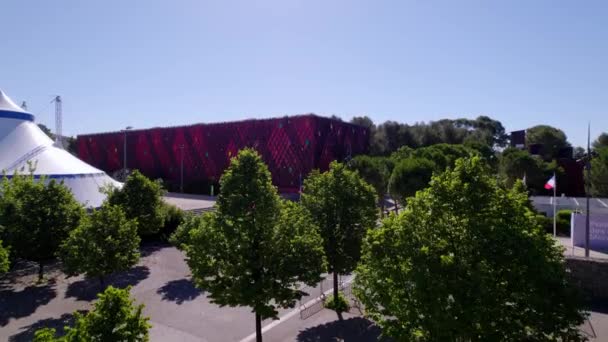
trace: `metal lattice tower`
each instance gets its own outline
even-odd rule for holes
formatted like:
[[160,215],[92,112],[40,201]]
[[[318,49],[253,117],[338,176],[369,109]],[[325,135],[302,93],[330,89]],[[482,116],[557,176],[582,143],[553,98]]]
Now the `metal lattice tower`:
[[55,141],[56,145],[61,147],[63,146],[62,141],[62,100],[60,96],[59,95],[54,98],[53,102],[55,102]]

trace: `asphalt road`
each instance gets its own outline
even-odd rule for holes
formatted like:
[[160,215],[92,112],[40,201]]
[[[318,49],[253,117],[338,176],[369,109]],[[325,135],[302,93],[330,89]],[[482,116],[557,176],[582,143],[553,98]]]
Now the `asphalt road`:
[[[142,250],[142,258],[137,266],[128,271],[108,279],[109,284],[121,287],[132,285],[131,294],[137,303],[145,304],[144,314],[149,317],[151,325],[150,336],[151,341],[180,341],[184,342],[205,341],[250,341],[255,329],[255,318],[249,307],[221,307],[212,303],[205,293],[194,287],[183,253],[173,247],[162,245],[148,246]],[[0,341],[31,341],[36,330],[45,327],[61,328],[73,322],[73,311],[89,310],[99,288],[97,280],[88,280],[81,277],[65,278],[56,265],[47,267],[47,284],[36,284],[36,268],[18,270],[0,278]],[[328,334],[328,329],[315,330],[313,326],[334,321],[338,317],[327,312],[319,316],[317,310],[306,320],[300,319],[298,304],[295,308],[278,310],[282,321],[264,320],[263,327],[272,325],[272,329],[266,329],[267,341],[301,340],[308,341],[316,334]],[[302,299],[301,303],[307,303],[331,288],[331,279],[326,279],[321,286],[303,288],[309,295]],[[303,336],[298,337],[303,328],[311,329]]]
[[[566,209],[573,210],[580,210],[584,212],[586,209],[586,198],[582,197],[556,197],[555,200],[556,210]],[[553,215],[553,197],[547,196],[532,196],[531,199],[533,204],[536,209],[547,214],[547,216],[552,217]],[[608,214],[608,198],[590,198],[590,213]]]

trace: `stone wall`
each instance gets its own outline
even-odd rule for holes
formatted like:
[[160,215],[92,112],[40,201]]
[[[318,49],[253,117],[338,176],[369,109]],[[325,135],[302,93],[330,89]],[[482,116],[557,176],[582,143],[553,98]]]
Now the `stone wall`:
[[569,271],[571,280],[576,286],[580,288],[587,298],[596,299],[608,299],[608,259],[588,258],[573,256],[568,256],[566,259],[566,267]]

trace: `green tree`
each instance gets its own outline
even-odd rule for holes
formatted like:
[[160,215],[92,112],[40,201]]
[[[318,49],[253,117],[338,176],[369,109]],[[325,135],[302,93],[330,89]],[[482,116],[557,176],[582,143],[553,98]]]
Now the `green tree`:
[[593,158],[591,162],[591,177],[588,179],[590,187],[590,192],[592,196],[601,197],[608,197],[608,147],[604,147],[596,150],[597,154],[597,157]]
[[107,201],[112,205],[117,205],[121,207],[129,219],[137,219],[138,231],[141,236],[157,233],[162,228],[164,221],[164,212],[162,198],[163,190],[159,183],[152,181],[135,169],[128,177],[121,189],[113,188],[107,190],[108,196]]
[[181,250],[185,250],[187,245],[191,244],[190,243],[191,232],[198,228],[203,229],[207,229],[202,227],[213,226],[215,223],[215,214],[212,212],[205,212],[200,215],[186,215],[183,221],[177,228],[174,233],[170,236],[169,242],[179,249]]
[[561,248],[542,230],[533,214],[527,207],[527,193],[516,190],[504,190],[479,157],[457,161],[455,169],[434,177],[430,187],[417,193],[408,203],[407,209],[398,216],[392,216],[384,220],[378,229],[368,231],[363,247],[361,263],[356,272],[355,292],[371,318],[380,325],[385,333],[399,341],[570,341],[584,340],[577,327],[584,321],[577,292],[568,281]]
[[400,161],[394,168],[389,181],[389,191],[394,198],[398,199],[401,203],[405,204],[408,197],[414,196],[416,192],[425,188],[428,186],[436,164],[427,159],[421,158],[409,158]]
[[360,249],[362,239],[367,230],[375,226],[377,218],[376,198],[374,188],[368,184],[355,172],[348,170],[342,163],[332,162],[329,170],[323,173],[314,170],[305,181],[301,198],[302,205],[308,209],[320,229],[321,234],[330,272],[333,272],[334,298],[339,298],[338,275],[350,273],[355,267],[360,257]]
[[381,211],[383,217],[385,205],[384,204],[388,186],[388,182],[390,175],[389,167],[386,161],[387,157],[374,157],[365,155],[355,156],[348,164],[348,167],[353,170],[356,170],[363,179],[375,189]]
[[547,180],[551,177],[554,172],[557,174],[560,189],[568,180],[564,177],[563,170],[560,169],[555,161],[549,163],[544,161],[540,157],[531,155],[529,152],[513,148],[507,148],[502,153],[499,159],[499,173],[506,181],[507,187],[512,187],[516,180],[526,178],[526,186],[530,189],[532,194],[546,194],[544,187]]
[[558,158],[560,150],[571,145],[567,140],[566,134],[560,129],[545,125],[537,125],[526,130],[526,143],[528,146],[537,144],[542,145],[541,154],[544,160],[549,161]]
[[[262,341],[261,320],[267,318],[277,318],[277,307],[291,307],[306,293],[301,290],[301,284],[313,285],[319,282],[325,266],[321,237],[309,213],[296,203],[281,201],[276,189],[271,182],[271,174],[259,155],[253,149],[243,149],[231,161],[220,182],[222,191],[217,199],[217,209],[215,213],[204,216],[200,219],[190,219],[181,229],[182,243],[193,278],[198,287],[206,290],[213,302],[223,306],[249,306],[255,314],[257,340]],[[198,222],[198,227],[182,228]]]
[[593,142],[593,148],[595,149],[599,149],[603,148],[608,147],[608,133],[601,133],[597,139]]
[[72,231],[61,247],[59,255],[65,267],[67,273],[71,275],[84,273],[89,277],[97,277],[102,287],[104,286],[104,277],[115,272],[127,270],[139,261],[139,247],[140,239],[137,233],[137,225],[135,220],[127,219],[125,214],[120,207],[105,203],[100,209],[93,211],[88,219],[84,220],[78,228]]
[[54,134],[51,131],[47,126],[41,123],[39,123],[38,126],[48,137],[54,140],[55,138]]
[[61,183],[54,180],[48,181],[44,178],[36,180],[33,175],[21,175],[15,174],[11,179],[4,177],[0,186],[0,224],[4,227],[3,240],[10,246],[14,256],[37,262],[39,266],[39,279],[42,279],[45,262],[54,257],[60,245],[67,237],[69,233],[79,225],[84,213],[84,208],[74,198],[70,190]]
[[2,245],[2,240],[0,240],[0,274],[4,273],[8,271],[10,265],[9,254],[9,250]]
[[86,314],[74,313],[75,319],[75,327],[66,327],[66,336],[55,337],[56,333],[55,329],[46,328],[36,331],[34,342],[106,342],[114,341],[131,342],[144,342],[149,341],[149,318],[143,316],[143,305],[134,305],[134,300],[129,297],[130,287],[126,289],[118,289],[110,286],[103,292],[98,295],[98,300],[94,305],[93,310]]

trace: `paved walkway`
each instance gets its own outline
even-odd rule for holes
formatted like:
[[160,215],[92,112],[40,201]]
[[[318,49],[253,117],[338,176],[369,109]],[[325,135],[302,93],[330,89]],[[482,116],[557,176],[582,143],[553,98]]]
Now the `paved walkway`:
[[201,195],[186,194],[176,193],[167,193],[164,197],[164,201],[186,211],[200,212],[203,211],[211,210],[215,204],[216,200],[216,197]]
[[[188,342],[200,341],[219,342],[243,340],[255,331],[255,319],[250,309],[243,307],[238,308],[220,307],[212,303],[207,296],[193,285],[183,253],[173,247],[164,245],[153,245],[143,248],[140,263],[127,272],[110,277],[108,283],[119,287],[132,286],[131,293],[137,302],[145,304],[144,314],[149,317],[152,327],[150,333],[151,341],[177,341]],[[99,289],[99,282],[81,277],[65,278],[57,265],[48,266],[46,275],[48,282],[41,284],[36,283],[36,268],[26,265],[18,270],[0,278],[0,341],[31,341],[36,330],[45,327],[53,327],[59,330],[73,321],[73,311],[89,311]],[[281,336],[298,334],[300,325],[309,323],[313,320],[300,320],[299,315],[291,315],[267,333],[283,332]],[[327,279],[321,287],[303,289],[311,295],[302,298],[302,303],[306,303],[330,287],[331,280]],[[295,308],[279,310],[279,316],[283,317],[298,309],[297,304]],[[311,318],[316,322],[321,322],[325,316],[315,315]],[[263,326],[275,323],[270,319],[263,322]],[[274,341],[270,337],[264,341]],[[325,317],[330,321],[334,317]]]

